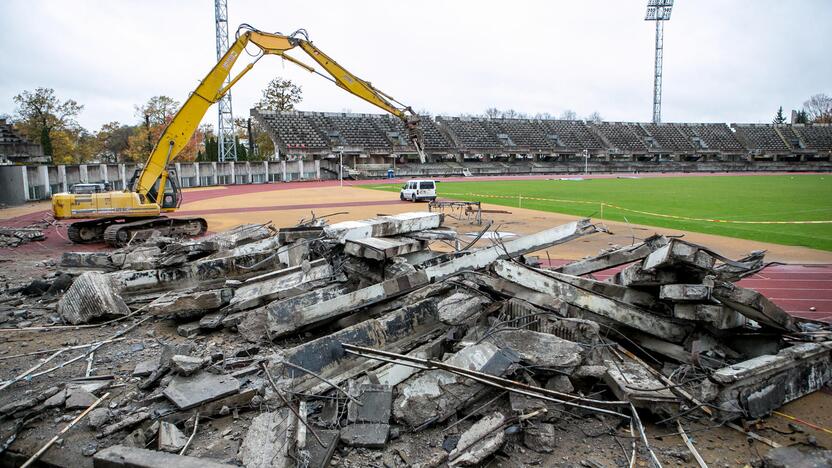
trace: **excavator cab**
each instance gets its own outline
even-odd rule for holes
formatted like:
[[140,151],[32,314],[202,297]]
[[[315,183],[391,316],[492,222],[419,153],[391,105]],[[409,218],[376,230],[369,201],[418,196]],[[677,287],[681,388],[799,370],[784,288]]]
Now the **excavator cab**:
[[148,200],[155,202],[159,205],[162,211],[171,211],[180,207],[182,199],[181,190],[177,181],[177,173],[170,168],[167,172],[167,177],[165,183],[164,191],[161,197],[158,197],[159,186],[164,177],[159,177],[147,195]]

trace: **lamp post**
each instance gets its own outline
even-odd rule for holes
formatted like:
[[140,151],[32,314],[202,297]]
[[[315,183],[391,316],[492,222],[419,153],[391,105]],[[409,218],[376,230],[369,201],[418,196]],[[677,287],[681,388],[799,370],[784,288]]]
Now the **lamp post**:
[[339,146],[338,148],[339,152],[339,179],[340,187],[343,187],[343,147]]
[[661,123],[661,117],[662,74],[663,58],[663,32],[664,22],[670,20],[674,0],[648,0],[647,11],[645,18],[646,21],[655,21],[656,30],[655,43],[654,78],[653,101],[653,123]]

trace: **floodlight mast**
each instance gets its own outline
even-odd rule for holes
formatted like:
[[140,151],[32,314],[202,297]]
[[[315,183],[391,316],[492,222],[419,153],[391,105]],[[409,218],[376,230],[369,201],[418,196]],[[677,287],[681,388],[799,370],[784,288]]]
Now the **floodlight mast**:
[[653,101],[653,123],[661,123],[661,117],[662,72],[663,58],[663,25],[665,21],[669,22],[674,0],[648,0],[647,11],[645,18],[646,21],[654,21],[656,25],[655,50],[654,84]]

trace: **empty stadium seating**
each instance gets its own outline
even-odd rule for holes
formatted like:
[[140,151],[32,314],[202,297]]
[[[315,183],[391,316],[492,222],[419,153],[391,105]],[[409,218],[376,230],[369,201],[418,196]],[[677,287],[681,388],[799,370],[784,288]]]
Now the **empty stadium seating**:
[[[424,117],[421,125],[425,139],[425,146],[434,163],[456,159],[460,162],[509,165],[504,172],[509,173],[528,167],[531,172],[539,161],[568,161],[571,155],[579,155],[586,149],[597,159],[612,161],[664,161],[740,161],[752,154],[755,159],[778,158],[783,161],[828,159],[832,157],[832,125],[796,125],[732,124],[733,129],[724,123],[665,123],[588,122],[569,120],[486,118],[480,117]],[[255,110],[251,114],[265,125],[283,152],[326,156],[335,152],[339,146],[347,147],[350,153],[362,157],[369,155],[376,159],[366,162],[384,164],[382,157],[393,153],[412,158],[415,152],[403,122],[391,115],[306,112],[260,112]]]
[[741,140],[745,147],[752,150],[782,152],[786,152],[790,149],[778,133],[773,125],[743,124],[733,124],[737,137]]
[[612,148],[625,151],[646,151],[647,148],[644,142],[635,132],[632,126],[623,123],[615,122],[601,122],[590,125],[607,141],[608,141]]
[[832,125],[826,124],[815,124],[811,125],[795,125],[791,127],[800,137],[804,143],[806,148],[821,151],[832,151]]

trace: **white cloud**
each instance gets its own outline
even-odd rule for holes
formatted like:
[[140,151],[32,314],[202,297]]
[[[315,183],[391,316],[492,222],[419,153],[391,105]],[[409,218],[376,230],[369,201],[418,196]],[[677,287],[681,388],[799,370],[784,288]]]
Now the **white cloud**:
[[[446,1],[392,2],[379,0],[360,2],[310,1],[302,2],[228,0],[231,30],[244,21],[265,30],[287,33],[304,26],[315,44],[350,70],[405,103],[440,114],[478,113],[492,106],[530,113],[574,110],[582,117],[596,110],[609,120],[648,121],[651,115],[654,25],[643,20],[646,1],[606,0],[578,2],[546,1]],[[0,53],[4,64],[0,79],[0,114],[14,112],[13,95],[36,86],[54,87],[59,95],[85,104],[80,123],[93,130],[108,121],[134,122],[133,106],[161,93],[183,101],[215,62],[213,5],[209,0],[173,1],[91,1],[83,2],[7,0],[0,3]],[[809,95],[820,92],[832,93],[832,60],[828,59],[832,36],[832,3],[825,0],[784,2],[775,0],[679,1],[665,30],[663,117],[664,121],[768,122],[780,104],[787,110],[798,107]],[[340,90],[327,81],[273,57],[266,57],[233,90],[235,115],[246,115],[270,77],[280,74],[304,87],[302,110],[379,112],[376,108]],[[205,121],[215,121],[215,109],[210,109]],[[299,50],[293,55],[306,59]]]

